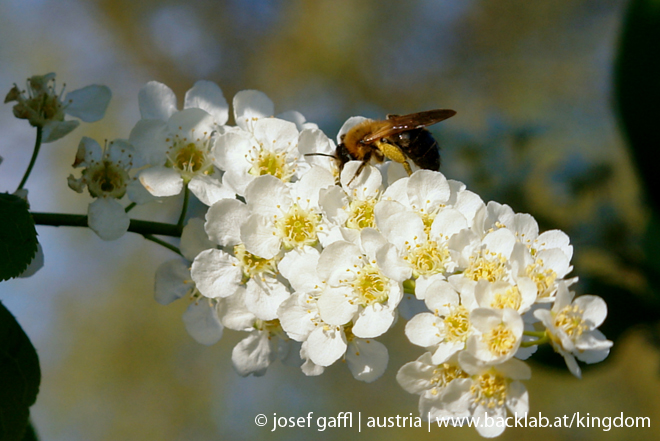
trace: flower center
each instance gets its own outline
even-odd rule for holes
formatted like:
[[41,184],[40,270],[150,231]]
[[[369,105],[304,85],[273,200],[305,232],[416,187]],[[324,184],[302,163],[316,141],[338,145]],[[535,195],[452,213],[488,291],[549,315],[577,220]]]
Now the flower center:
[[556,272],[551,269],[544,269],[543,260],[537,259],[534,263],[527,266],[526,271],[528,276],[536,283],[538,295],[539,298],[551,296],[555,291],[556,288],[555,283],[557,276]]
[[445,264],[449,258],[449,251],[446,245],[438,246],[437,242],[433,241],[428,241],[423,244],[417,244],[415,248],[404,258],[412,265],[415,276],[428,276],[439,273],[444,272]]
[[130,178],[126,170],[122,168],[115,163],[107,160],[104,160],[92,165],[83,172],[87,179],[89,192],[94,197],[102,197],[107,196],[119,199],[124,196]]
[[317,228],[321,219],[320,215],[311,210],[305,211],[297,204],[293,204],[287,213],[281,218],[276,220],[276,226],[281,232],[283,239],[283,244],[286,249],[300,248],[307,245],[312,246],[316,244],[317,240]]
[[489,332],[482,335],[482,339],[487,345],[490,352],[499,357],[503,356],[511,352],[515,345],[516,339],[511,329],[507,328],[504,324],[500,324]]
[[430,390],[431,394],[436,395],[452,381],[458,378],[469,378],[469,375],[465,372],[457,365],[449,363],[442,363],[435,368],[433,372],[433,376],[430,382],[433,386]]
[[246,251],[245,245],[242,243],[234,246],[234,252],[235,256],[239,261],[242,268],[244,283],[248,280],[256,275],[260,275],[265,273],[275,275],[277,271],[277,263],[275,258],[271,259],[267,259],[259,257]]
[[493,372],[487,372],[478,376],[471,387],[471,392],[474,398],[475,404],[479,404],[489,409],[493,409],[497,407],[502,407],[505,403],[507,392],[507,382],[505,378],[498,374]]
[[213,171],[213,165],[209,155],[211,137],[208,133],[204,133],[203,137],[193,141],[186,138],[180,138],[178,134],[174,136],[174,139],[167,139],[167,142],[173,142],[168,149],[167,154],[168,161],[165,165],[173,168],[178,171],[185,182],[190,182],[195,175],[202,174],[211,174]]
[[522,302],[522,297],[519,290],[517,286],[514,286],[507,289],[503,292],[497,292],[494,296],[490,306],[497,309],[511,308],[517,311],[520,307]]
[[505,257],[498,253],[491,253],[486,250],[482,250],[470,257],[470,260],[468,266],[464,272],[464,276],[475,281],[484,280],[491,282],[499,281],[504,279],[507,273],[507,261]]
[[359,304],[365,307],[375,303],[382,303],[387,301],[389,292],[389,279],[382,274],[378,268],[371,265],[366,265],[357,272],[357,277],[351,283],[355,293],[357,294]]
[[462,305],[458,305],[452,310],[450,314],[445,317],[444,321],[446,328],[446,341],[455,342],[466,341],[470,330],[469,313],[467,309]]
[[275,319],[266,321],[258,319],[254,323],[253,327],[259,331],[265,331],[269,333],[269,339],[273,337],[280,337],[284,339],[288,340],[288,338],[280,324],[279,319]]
[[584,311],[576,305],[569,305],[557,313],[554,318],[555,326],[564,330],[569,337],[574,340],[581,336],[583,332],[588,331],[588,327],[584,321],[583,316]]
[[249,155],[248,160],[252,165],[248,173],[255,176],[267,175],[271,175],[276,177],[284,182],[289,182],[295,171],[295,168],[286,163],[286,152],[281,152],[264,149],[263,144],[259,150],[253,148]]
[[350,214],[346,224],[347,227],[359,230],[370,227],[371,228],[375,228],[374,207],[376,203],[376,199],[371,198],[364,200],[354,200],[350,203],[349,210]]

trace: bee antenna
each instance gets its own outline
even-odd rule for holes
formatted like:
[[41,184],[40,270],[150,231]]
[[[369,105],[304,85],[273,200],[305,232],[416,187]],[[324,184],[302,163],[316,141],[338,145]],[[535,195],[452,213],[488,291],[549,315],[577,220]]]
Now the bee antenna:
[[304,156],[322,156],[336,158],[336,156],[334,155],[323,153],[307,153],[309,154],[304,154]]

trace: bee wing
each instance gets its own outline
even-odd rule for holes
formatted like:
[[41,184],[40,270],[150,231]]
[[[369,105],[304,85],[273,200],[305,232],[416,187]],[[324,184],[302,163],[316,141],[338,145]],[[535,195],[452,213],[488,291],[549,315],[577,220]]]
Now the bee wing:
[[368,143],[399,133],[409,130],[425,127],[439,122],[449,118],[456,114],[455,110],[445,109],[436,109],[405,115],[388,115],[388,119],[384,121],[382,126],[363,139],[363,142]]

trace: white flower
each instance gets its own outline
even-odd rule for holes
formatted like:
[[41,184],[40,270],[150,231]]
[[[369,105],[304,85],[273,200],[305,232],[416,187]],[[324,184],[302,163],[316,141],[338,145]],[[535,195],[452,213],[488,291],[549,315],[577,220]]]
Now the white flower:
[[301,357],[307,361],[303,366],[303,372],[307,375],[319,375],[324,368],[334,363],[343,356],[354,377],[361,381],[370,382],[380,377],[385,371],[389,357],[384,345],[371,339],[363,339],[355,336],[352,331],[352,324],[344,325],[334,325],[324,322],[319,311],[318,300],[326,284],[318,277],[316,270],[320,256],[317,250],[308,247],[300,251],[290,251],[282,260],[279,267],[285,277],[290,281],[296,292],[280,305],[278,313],[282,327],[292,339],[302,342]]
[[223,187],[218,179],[219,171],[215,170],[210,152],[213,144],[214,122],[212,116],[203,110],[196,108],[190,108],[173,114],[166,122],[158,120],[140,120],[132,130],[129,139],[150,166],[139,174],[140,183],[152,194],[159,197],[173,196],[179,194],[186,183],[192,192],[205,204],[210,205],[223,198],[234,197],[234,193]]
[[33,76],[27,80],[27,92],[19,90],[15,84],[5,99],[5,103],[14,101],[18,102],[13,109],[14,115],[21,119],[28,119],[32,126],[43,128],[42,143],[48,143],[60,139],[78,126],[80,122],[73,120],[64,120],[64,114],[76,117],[85,122],[92,122],[100,120],[104,115],[111,98],[111,91],[107,86],[92,85],[70,92],[63,99],[64,86],[58,95],[55,89],[55,73],[51,73],[41,76]]
[[596,329],[602,324],[607,315],[607,306],[601,297],[589,295],[580,296],[573,300],[575,293],[568,290],[565,282],[560,282],[555,302],[552,310],[542,309],[535,310],[534,314],[543,324],[546,328],[546,332],[554,349],[563,356],[569,369],[573,375],[580,378],[581,371],[575,359],[576,358],[589,364],[600,362],[606,358],[613,343],[605,338],[603,334]]
[[433,421],[436,417],[456,416],[454,409],[449,408],[451,397],[445,398],[446,389],[453,381],[469,378],[468,374],[462,370],[459,364],[457,355],[452,356],[449,360],[441,363],[433,363],[431,352],[426,352],[415,361],[407,363],[399,369],[396,378],[401,387],[409,393],[420,395],[419,406],[420,415],[426,418],[430,413]]
[[344,166],[341,177],[341,186],[335,185],[321,190],[319,197],[319,204],[322,208],[329,225],[329,230],[326,236],[321,237],[324,247],[337,240],[346,240],[354,242],[359,240],[360,231],[365,228],[376,228],[374,208],[382,193],[382,176],[379,170],[371,166],[365,167],[358,177],[352,181],[350,189],[347,185],[354,175],[361,162],[351,161]]
[[461,369],[471,377],[458,379],[449,384],[443,396],[444,402],[440,403],[431,401],[424,403],[420,399],[420,410],[431,412],[431,418],[449,416],[447,409],[455,416],[463,417],[470,415],[479,419],[479,425],[475,427],[482,437],[494,437],[500,435],[506,428],[502,425],[486,423],[486,416],[496,421],[503,421],[507,413],[507,408],[512,414],[523,415],[529,411],[529,400],[526,388],[519,380],[529,379],[531,375],[531,370],[525,363],[514,358],[494,366],[490,366],[478,360],[468,352],[464,351],[458,357]]
[[511,308],[498,309],[484,308],[476,308],[470,312],[470,321],[475,331],[468,339],[466,348],[475,358],[488,364],[499,364],[513,357],[520,346],[524,325],[520,314]]
[[315,166],[298,181],[288,186],[280,180],[270,175],[259,176],[247,188],[245,198],[251,214],[241,228],[241,236],[248,252],[267,259],[271,259],[282,251],[317,245],[320,235],[325,234],[327,228],[323,221],[321,211],[318,205],[319,190],[335,183],[329,171]]
[[266,321],[256,320],[249,335],[236,345],[232,351],[232,363],[237,372],[242,376],[252,375],[256,376],[260,376],[264,375],[267,369],[272,362],[278,358],[287,364],[300,365],[301,361],[294,350],[294,346],[284,333],[280,325],[278,320]]
[[277,271],[277,263],[282,256],[273,256],[269,259],[257,256],[247,250],[240,237],[240,229],[247,219],[248,210],[245,204],[235,199],[222,199],[208,209],[205,227],[210,239],[225,249],[210,249],[202,252],[195,257],[191,272],[199,290],[205,296],[211,298],[223,298],[231,296],[240,288],[245,287],[247,290],[245,303],[249,311],[262,320],[274,320],[277,316],[276,312],[280,303],[290,295]]
[[244,195],[247,187],[256,177],[267,174],[276,177],[284,182],[290,182],[294,176],[299,177],[297,170],[298,164],[303,162],[300,153],[297,148],[299,135],[295,124],[281,119],[273,118],[260,118],[251,124],[252,131],[232,130],[218,136],[214,148],[215,164],[221,169],[225,171],[224,182],[235,190],[237,194]]
[[433,352],[432,363],[439,364],[445,362],[456,353],[465,349],[468,338],[475,330],[470,320],[470,312],[475,304],[468,299],[464,299],[454,288],[450,283],[442,280],[435,280],[428,287],[424,294],[426,306],[433,312],[422,313],[415,316],[406,324],[405,331],[407,337],[413,344],[427,348]]
[[515,285],[505,281],[489,282],[486,280],[479,280],[475,288],[475,299],[480,307],[498,309],[510,308],[522,314],[530,310],[532,304],[536,301],[537,295],[536,285],[529,278],[520,278]]
[[516,269],[522,265],[516,259],[517,255],[512,254],[517,243],[515,236],[509,229],[501,228],[487,234],[481,239],[471,230],[464,230],[453,237],[450,245],[456,252],[459,274],[449,276],[448,280],[458,288],[464,294],[474,296],[477,284],[481,279],[491,283],[501,281],[515,284]]
[[512,257],[516,262],[515,276],[519,281],[521,277],[530,279],[536,284],[538,302],[552,302],[557,288],[557,282],[565,277],[572,269],[570,262],[573,252],[573,248],[567,235],[559,230],[550,230],[539,235],[539,230],[537,222],[531,215],[522,213],[514,213],[509,206],[490,201],[477,215],[475,230],[485,235],[498,229],[505,228],[511,231],[515,236],[517,243],[513,250]]
[[[449,181],[440,173],[427,170],[419,170],[409,177],[398,180],[386,190],[381,202],[374,208],[378,227],[396,248],[400,257],[405,260],[410,267],[416,283],[415,293],[418,299],[422,299],[427,286],[436,275],[448,276],[454,272],[459,264],[458,260],[465,244],[453,237],[468,230],[471,221],[482,202],[454,181]],[[457,206],[452,206],[450,202],[456,202]]]
[[221,130],[228,117],[228,106],[219,87],[213,83],[199,80],[186,94],[184,110],[178,111],[176,107],[176,99],[172,91],[161,83],[151,82],[144,86],[139,93],[139,101],[142,118],[132,130],[129,138],[149,167],[142,171],[139,177],[140,181],[151,194],[161,197],[178,195],[186,184],[205,205],[211,205],[219,199],[234,197],[234,192],[222,186],[219,171],[215,169],[211,152],[216,131]]
[[93,139],[85,137],[80,142],[73,167],[85,167],[80,178],[76,179],[72,174],[68,178],[68,186],[80,194],[86,186],[92,197],[96,198],[88,207],[88,225],[104,240],[115,240],[122,236],[128,229],[130,220],[123,206],[118,202],[126,193],[128,188],[135,185],[135,181],[128,173],[133,166],[134,150],[131,144],[123,140],[117,139],[106,144],[103,148]]
[[387,276],[380,270],[379,263],[384,257],[379,253],[387,243],[380,233],[370,228],[364,228],[361,233],[359,244],[343,241],[337,241],[325,248],[321,254],[317,270],[319,277],[327,284],[318,301],[320,314],[324,322],[337,326],[353,322],[352,333],[360,338],[371,338],[379,336],[388,330],[394,321],[396,314],[396,308],[401,300],[403,291],[402,283],[404,279],[397,280]]
[[189,334],[198,342],[205,345],[210,345],[215,343],[221,338],[224,327],[221,320],[223,305],[221,299],[210,299],[201,296],[190,274],[190,261],[201,251],[215,246],[206,237],[201,219],[191,218],[183,230],[181,241],[181,250],[184,258],[174,259],[167,261],[160,265],[156,272],[155,285],[155,298],[158,303],[165,305],[185,296],[189,297],[191,302],[183,315],[184,324]]

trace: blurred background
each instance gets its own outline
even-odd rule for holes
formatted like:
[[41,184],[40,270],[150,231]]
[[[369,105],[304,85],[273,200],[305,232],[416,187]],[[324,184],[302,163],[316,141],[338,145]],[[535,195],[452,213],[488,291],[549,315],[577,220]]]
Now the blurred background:
[[[482,196],[534,215],[543,230],[558,228],[568,232],[575,247],[573,275],[581,277],[576,291],[604,296],[611,310],[602,331],[616,343],[607,361],[585,368],[582,381],[572,377],[557,354],[541,354],[532,365],[533,377],[528,383],[531,414],[554,417],[577,412],[594,416],[650,416],[651,429],[507,429],[500,440],[532,436],[539,440],[659,440],[660,388],[656,302],[649,293],[654,273],[644,261],[645,232],[651,213],[628,143],[617,122],[614,101],[615,60],[629,0],[484,1],[472,0],[330,0],[308,1],[260,0],[4,0],[0,2],[0,89],[6,91],[33,75],[54,71],[69,91],[94,83],[109,85],[114,95],[104,120],[83,125],[61,141],[45,145],[27,185],[33,211],[85,214],[90,197],[72,192],[65,183],[81,136],[103,139],[126,138],[139,116],[136,93],[145,82],[156,79],[170,86],[180,99],[198,78],[218,82],[229,102],[238,90],[263,90],[275,103],[276,113],[297,109],[333,138],[346,118],[357,114],[374,118],[436,108],[456,109],[457,116],[431,129],[442,145],[443,172]],[[417,397],[403,391],[394,379],[398,368],[424,351],[405,342],[402,319],[382,340],[391,351],[388,372],[373,384],[358,383],[341,362],[315,378],[275,363],[262,378],[240,378],[231,367],[231,349],[246,335],[227,330],[219,344],[204,348],[187,335],[181,319],[186,301],[164,307],[153,301],[153,276],[157,267],[174,254],[132,233],[107,244],[86,228],[37,227],[45,255],[45,265],[34,277],[0,283],[0,299],[15,316],[38,350],[42,372],[41,390],[31,414],[41,440],[272,440],[323,439],[480,439],[475,429],[410,429],[328,430],[256,428],[255,415],[332,416],[342,411],[362,412],[362,417],[417,416]],[[13,119],[10,104],[0,110],[0,157],[0,191],[14,191],[29,161],[35,132],[25,121]],[[173,200],[156,207],[138,207],[130,213],[136,218],[176,222],[180,201]]]

